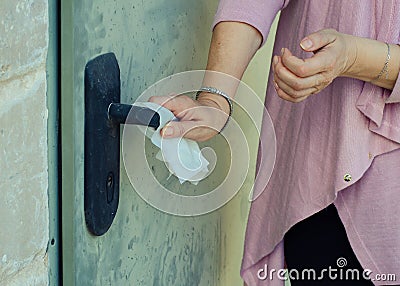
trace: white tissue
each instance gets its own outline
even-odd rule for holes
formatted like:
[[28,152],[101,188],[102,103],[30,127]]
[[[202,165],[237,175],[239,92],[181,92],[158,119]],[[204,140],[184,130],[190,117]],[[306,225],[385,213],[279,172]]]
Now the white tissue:
[[160,116],[160,125],[157,130],[150,128],[140,128],[148,138],[150,138],[152,143],[158,147],[160,151],[156,156],[157,159],[164,161],[170,172],[178,178],[181,184],[188,181],[195,185],[201,180],[206,177],[209,171],[208,168],[209,163],[202,154],[196,141],[184,138],[172,138],[168,139],[164,138],[160,135],[160,131],[170,120],[177,120],[171,111],[157,104],[150,102],[135,102],[134,106],[146,107],[156,111]]

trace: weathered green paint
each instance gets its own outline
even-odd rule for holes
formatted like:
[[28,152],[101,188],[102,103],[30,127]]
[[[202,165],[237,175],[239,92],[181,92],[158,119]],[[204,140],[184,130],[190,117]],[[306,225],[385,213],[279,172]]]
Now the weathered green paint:
[[58,40],[59,26],[58,1],[54,0],[48,1],[49,17],[49,45],[46,64],[47,74],[47,100],[48,120],[47,124],[48,130],[48,167],[49,179],[48,183],[49,215],[49,242],[48,246],[49,264],[49,285],[57,285],[60,278],[59,274],[60,252],[59,227],[60,229],[59,216],[59,178],[58,174],[59,168],[59,118],[59,79],[58,75],[59,63],[59,45]]
[[[71,0],[62,2],[62,100],[62,191],[63,209],[62,213],[63,233],[63,281],[65,285],[219,285],[221,221],[219,211],[197,217],[179,217],[163,213],[146,204],[131,187],[123,166],[121,166],[121,184],[120,203],[116,218],[109,232],[101,237],[90,236],[85,226],[83,210],[83,151],[84,103],[83,74],[86,62],[98,54],[113,51],[116,55],[121,69],[122,103],[131,102],[150,85],[168,75],[182,71],[204,68],[211,34],[210,28],[217,0],[151,0],[89,1]],[[181,185],[173,178],[166,180],[166,167],[155,159],[150,161],[159,180],[175,190],[196,193],[202,186],[193,186],[187,183]],[[217,172],[201,184],[210,187],[219,182],[221,175]],[[217,138],[213,142],[218,149],[224,149],[221,139]],[[150,158],[155,149],[149,145],[147,152]]]
[[74,65],[73,16],[73,5],[72,1],[61,1],[61,47],[62,49],[61,56],[61,143],[62,154],[61,155],[61,162],[62,174],[61,176],[62,194],[62,272],[63,278],[62,285],[74,285],[75,265],[75,261],[74,244],[75,240],[74,227],[75,223],[74,220],[75,200],[74,195],[83,191],[75,190],[74,185],[75,175],[74,168],[75,164],[74,155],[74,128],[75,124],[73,116],[74,108],[73,100],[74,98],[74,86],[73,69]]

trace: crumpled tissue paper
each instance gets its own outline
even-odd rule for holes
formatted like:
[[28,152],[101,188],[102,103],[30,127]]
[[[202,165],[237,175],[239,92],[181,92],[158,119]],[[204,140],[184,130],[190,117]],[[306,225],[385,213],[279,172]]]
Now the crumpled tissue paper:
[[160,130],[169,122],[173,120],[178,120],[171,111],[155,103],[149,102],[135,102],[134,105],[136,106],[149,108],[157,112],[160,116],[160,124],[156,131],[152,128],[140,128],[148,138],[150,138],[152,143],[161,149],[156,156],[157,159],[164,161],[170,172],[178,178],[181,184],[188,181],[195,185],[201,180],[206,177],[209,171],[208,167],[209,163],[202,153],[196,141],[188,139],[182,137],[178,138],[163,138],[160,133]]

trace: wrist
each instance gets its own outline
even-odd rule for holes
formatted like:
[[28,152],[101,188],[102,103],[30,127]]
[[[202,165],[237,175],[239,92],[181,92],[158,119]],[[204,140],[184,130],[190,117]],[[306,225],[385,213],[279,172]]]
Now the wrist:
[[232,113],[232,102],[226,94],[218,90],[213,90],[210,92],[204,91],[199,91],[196,95],[196,100],[201,103],[205,105],[213,107],[223,111],[224,116],[221,116],[220,112],[217,112],[216,117],[212,120],[215,122],[221,122],[221,127],[217,129],[220,134],[226,126]]
[[346,59],[345,60],[345,66],[340,76],[348,77],[352,77],[357,74],[359,69],[358,64],[359,66],[358,57],[358,49],[359,51],[357,37],[350,35],[346,34],[342,34],[344,39],[346,52],[345,55]]
[[400,66],[399,62],[400,54],[400,48],[396,45],[387,44],[384,42],[366,38],[351,36],[353,44],[351,46],[353,57],[353,62],[348,67],[342,75],[348,77],[353,78],[372,83],[378,86],[389,89],[393,89],[399,72]]
[[201,103],[205,103],[206,105],[210,105],[221,110],[228,115],[231,115],[231,109],[230,105],[226,99],[222,96],[216,94],[203,91],[199,93],[198,93],[196,97],[197,101]]

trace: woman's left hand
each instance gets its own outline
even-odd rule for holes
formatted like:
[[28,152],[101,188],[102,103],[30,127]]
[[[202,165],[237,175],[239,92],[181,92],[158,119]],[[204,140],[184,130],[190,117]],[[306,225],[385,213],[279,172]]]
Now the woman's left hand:
[[300,45],[303,50],[309,52],[315,52],[311,58],[301,59],[293,55],[287,48],[283,48],[280,56],[274,56],[272,66],[274,74],[274,83],[276,91],[281,98],[293,102],[301,102],[309,96],[318,93],[331,83],[337,77],[345,74],[352,65],[356,59],[356,47],[353,36],[340,33],[331,29],[325,29],[309,35],[301,41]]

